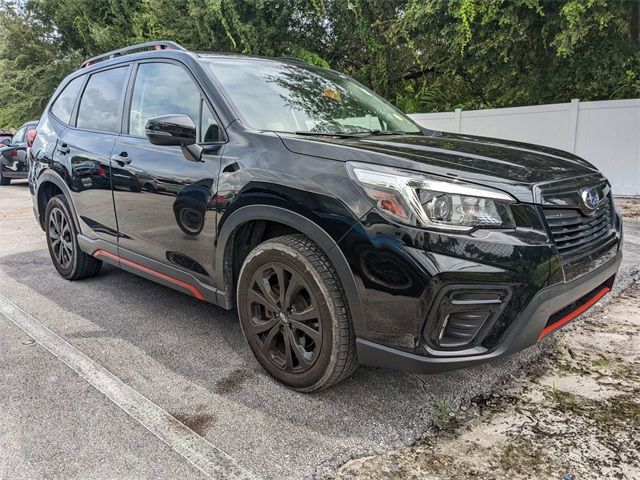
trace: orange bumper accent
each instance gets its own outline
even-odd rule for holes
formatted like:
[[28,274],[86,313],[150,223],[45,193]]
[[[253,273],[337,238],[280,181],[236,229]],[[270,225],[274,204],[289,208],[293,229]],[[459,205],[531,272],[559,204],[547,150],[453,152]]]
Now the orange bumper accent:
[[600,289],[595,295],[586,302],[560,319],[542,330],[538,338],[538,342],[547,335],[561,327],[586,311],[599,301],[606,294],[611,291],[611,287],[605,286]]

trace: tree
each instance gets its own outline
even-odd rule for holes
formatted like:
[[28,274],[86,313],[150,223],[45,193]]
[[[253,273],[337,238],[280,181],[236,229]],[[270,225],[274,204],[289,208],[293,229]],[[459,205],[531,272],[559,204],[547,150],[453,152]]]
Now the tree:
[[190,49],[272,56],[297,56],[309,62],[346,72],[409,112],[495,107],[561,102],[574,98],[586,100],[640,97],[640,6],[636,0],[359,0],[8,0],[0,10],[0,126],[16,126],[26,119],[37,118],[59,82],[85,58],[134,43],[157,39],[172,39]]

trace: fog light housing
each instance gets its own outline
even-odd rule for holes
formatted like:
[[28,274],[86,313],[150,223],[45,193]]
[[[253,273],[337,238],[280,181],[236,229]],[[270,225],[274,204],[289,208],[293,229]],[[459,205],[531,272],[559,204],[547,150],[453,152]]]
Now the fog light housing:
[[490,287],[485,288],[475,285],[450,285],[441,289],[432,305],[425,324],[423,337],[430,349],[446,351],[462,350],[472,348],[480,344],[502,313],[511,296],[511,289],[507,287],[496,288]]
[[491,312],[486,310],[482,311],[462,311],[450,313],[445,319],[440,331],[438,342],[439,346],[448,348],[466,346],[471,343],[490,316]]

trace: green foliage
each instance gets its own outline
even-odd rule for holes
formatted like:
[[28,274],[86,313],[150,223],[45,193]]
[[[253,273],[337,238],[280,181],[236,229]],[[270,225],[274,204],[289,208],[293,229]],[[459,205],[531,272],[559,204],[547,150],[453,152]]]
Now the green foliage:
[[15,15],[13,4],[5,4],[0,10],[0,126],[17,126],[24,121],[39,117],[40,112],[61,80],[79,64],[81,57],[75,50],[61,50],[51,34],[50,26],[39,19],[30,11],[25,11],[23,15]]
[[298,58],[308,63],[325,68],[330,68],[330,64],[324,59],[317,54],[304,49],[300,49],[295,51],[293,55]]
[[197,0],[3,0],[0,13],[0,127],[19,125],[22,121],[38,117],[60,80],[75,69],[82,59],[129,44],[155,39],[171,39],[191,49],[272,56],[295,56],[313,64],[345,71],[409,112],[496,107],[561,102],[574,98],[585,100],[638,97],[640,93],[640,2],[634,0]]

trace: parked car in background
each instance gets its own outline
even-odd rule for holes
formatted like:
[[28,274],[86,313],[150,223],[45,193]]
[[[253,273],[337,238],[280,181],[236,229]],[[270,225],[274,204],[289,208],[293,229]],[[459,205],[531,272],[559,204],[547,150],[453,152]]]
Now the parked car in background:
[[9,132],[1,130],[0,131],[0,147],[8,145],[11,141],[13,134]]
[[[53,264],[63,278],[77,280],[98,274],[103,261],[227,309],[237,308],[243,332],[258,361],[277,380],[303,393],[323,389],[349,376],[359,363],[427,373],[471,366],[527,348],[581,314],[611,290],[621,260],[622,222],[614,207],[610,183],[592,164],[570,153],[529,144],[424,129],[379,96],[346,75],[297,60],[190,52],[172,42],[154,42],[115,51],[90,60],[61,83],[43,114],[31,152],[30,186],[35,216],[44,230]],[[176,305],[189,321],[189,306]]]
[[12,179],[23,179],[28,177],[28,171],[27,150],[34,137],[38,121],[29,121],[22,125],[9,141],[5,141],[0,149],[0,185],[4,186],[9,185]]

